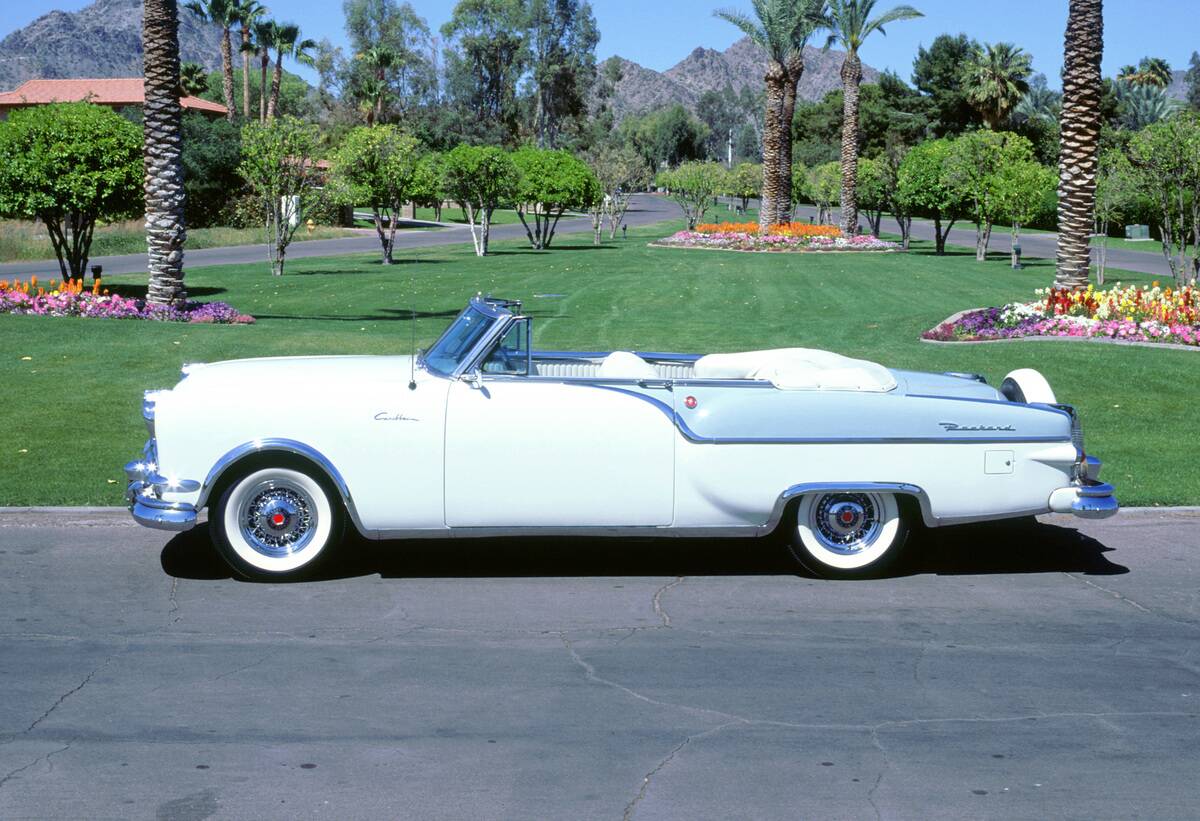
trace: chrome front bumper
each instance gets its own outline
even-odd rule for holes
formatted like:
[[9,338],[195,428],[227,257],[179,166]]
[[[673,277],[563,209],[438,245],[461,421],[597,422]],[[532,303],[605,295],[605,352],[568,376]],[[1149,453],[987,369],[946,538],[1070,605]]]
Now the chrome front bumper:
[[142,459],[129,462],[124,467],[127,480],[126,501],[133,517],[139,524],[151,528],[178,532],[187,530],[196,525],[198,512],[193,504],[162,499],[163,492],[190,492],[200,489],[200,483],[193,480],[169,479],[158,474],[156,442],[152,439],[146,443]]
[[1069,514],[1088,519],[1102,519],[1115,515],[1119,510],[1119,503],[1115,496],[1115,490],[1110,484],[1099,481],[1099,475],[1102,465],[1101,461],[1093,456],[1087,456],[1081,465],[1079,478],[1069,487],[1061,488],[1052,493],[1049,500],[1049,507],[1052,512]]

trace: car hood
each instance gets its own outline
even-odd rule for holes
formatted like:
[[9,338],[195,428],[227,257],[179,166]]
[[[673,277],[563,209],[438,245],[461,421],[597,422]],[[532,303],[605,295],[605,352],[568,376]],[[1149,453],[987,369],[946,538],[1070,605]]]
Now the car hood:
[[250,388],[256,393],[269,392],[305,392],[332,390],[358,385],[386,382],[407,382],[410,377],[413,356],[355,356],[278,357],[230,360],[213,363],[184,365],[184,378],[176,388],[177,392],[185,393]]

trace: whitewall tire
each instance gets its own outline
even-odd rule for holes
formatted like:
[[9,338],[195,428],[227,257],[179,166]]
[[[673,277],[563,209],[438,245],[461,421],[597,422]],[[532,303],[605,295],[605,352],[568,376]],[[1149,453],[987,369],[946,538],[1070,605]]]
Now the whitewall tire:
[[1048,382],[1042,374],[1034,369],[1025,368],[1011,371],[1003,380],[1000,390],[1002,394],[1012,402],[1055,404],[1057,400],[1053,391]]
[[816,575],[828,578],[851,578],[875,575],[896,561],[907,538],[908,529],[895,494],[864,492],[808,493],[801,498],[797,507],[791,543],[792,556],[805,568]]
[[229,484],[210,513],[209,526],[213,541],[219,553],[240,576],[255,580],[289,580],[307,575],[336,548],[343,535],[344,517],[341,502],[330,491],[327,485],[308,473],[291,467],[263,467],[246,473]]

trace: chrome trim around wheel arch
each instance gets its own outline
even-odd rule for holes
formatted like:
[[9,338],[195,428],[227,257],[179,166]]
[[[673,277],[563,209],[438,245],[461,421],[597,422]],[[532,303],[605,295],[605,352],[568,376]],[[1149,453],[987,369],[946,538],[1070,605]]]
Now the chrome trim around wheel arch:
[[918,503],[924,523],[932,528],[939,524],[938,520],[933,516],[928,496],[922,488],[908,483],[856,482],[840,483],[817,483],[792,485],[780,495],[766,523],[758,528],[764,535],[774,531],[779,525],[789,504],[803,495],[818,493],[843,493],[847,492],[890,493],[914,498]]
[[229,451],[217,461],[203,482],[195,508],[202,509],[207,503],[212,492],[227,470],[243,459],[253,455],[276,452],[300,456],[321,469],[325,475],[336,487],[350,519],[361,535],[368,536],[369,532],[364,526],[356,509],[347,484],[340,473],[330,460],[317,450],[301,442],[288,439],[262,439],[245,443]]

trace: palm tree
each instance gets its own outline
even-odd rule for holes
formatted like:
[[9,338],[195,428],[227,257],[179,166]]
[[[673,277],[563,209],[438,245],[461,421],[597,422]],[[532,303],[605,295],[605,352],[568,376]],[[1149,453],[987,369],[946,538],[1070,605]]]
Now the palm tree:
[[268,91],[267,80],[270,63],[270,44],[276,40],[279,24],[273,20],[257,21],[253,26],[254,42],[260,63],[260,122],[265,122],[267,118]]
[[[783,120],[788,75],[788,61],[795,55],[798,32],[810,23],[805,13],[810,4],[801,0],[752,0],[754,11],[753,17],[736,10],[716,10],[713,15],[736,26],[755,44],[766,52],[768,60],[764,78],[766,89],[762,144],[763,162],[763,182],[760,200],[759,224],[763,230],[783,219],[790,209],[790,200],[785,201],[781,173],[785,151],[791,156],[790,123]],[[801,56],[799,72],[803,68]]]
[[144,0],[143,37],[145,87],[143,116],[145,175],[145,217],[148,252],[148,302],[161,305],[181,304],[186,298],[183,282],[183,261],[185,237],[184,199],[181,134],[180,73],[177,0]]
[[249,77],[251,56],[256,52],[252,37],[255,24],[267,13],[268,9],[256,0],[238,0],[237,7],[237,16],[241,38],[241,51],[243,62],[243,117],[249,121],[251,108],[251,87]]
[[1013,110],[1029,90],[1028,78],[1032,71],[1032,56],[1013,44],[1001,42],[975,49],[963,70],[962,86],[969,103],[978,110],[987,126],[993,130],[1000,130]]
[[396,63],[398,56],[395,50],[381,43],[355,55],[356,59],[362,60],[370,72],[370,76],[360,83],[360,92],[367,103],[366,120],[368,127],[381,120],[385,101],[388,92],[387,71]]
[[182,62],[180,68],[180,88],[181,96],[196,96],[207,90],[208,86],[206,69],[201,65],[193,62]]
[[1102,0],[1070,0],[1065,36],[1058,197],[1058,232],[1055,286],[1082,290],[1088,283],[1090,255],[1089,240],[1093,225],[1100,134],[1103,120],[1101,108],[1102,82],[1100,67],[1103,48],[1103,19]]
[[1128,65],[1122,67],[1118,74],[1118,79],[1133,85],[1144,86],[1150,86],[1165,89],[1173,82],[1173,74],[1167,61],[1161,58],[1149,57],[1143,57],[1139,62],[1138,66]]
[[784,63],[786,75],[780,122],[784,132],[779,167],[779,196],[776,222],[790,222],[793,213],[792,146],[792,132],[798,84],[805,70],[804,51],[812,34],[828,25],[827,13],[828,0],[797,0],[799,19],[792,35],[792,49]]
[[305,65],[313,65],[313,58],[310,53],[317,45],[315,41],[310,39],[300,40],[300,30],[298,25],[293,23],[279,23],[272,28],[273,38],[268,44],[275,52],[276,56],[272,79],[270,97],[268,102],[266,116],[268,120],[273,119],[277,113],[282,76],[282,62],[285,57]]
[[1181,102],[1170,97],[1165,88],[1152,84],[1136,84],[1124,79],[1119,79],[1112,84],[1118,103],[1118,110],[1122,124],[1131,131],[1138,131],[1147,126],[1169,117],[1178,112],[1183,106]]
[[843,84],[843,130],[841,152],[842,187],[841,192],[842,230],[849,236],[858,232],[858,214],[856,190],[859,129],[859,87],[862,77],[862,65],[858,53],[865,39],[876,31],[886,34],[883,27],[893,22],[921,17],[922,13],[908,5],[898,6],[876,17],[870,17],[878,0],[830,0],[828,13],[830,30],[829,45],[837,43],[846,53],[841,69],[841,77]]
[[1048,88],[1042,75],[1036,75],[1035,80],[1040,78],[1040,82],[1031,82],[1030,87],[1012,112],[1013,120],[1018,123],[1037,122],[1052,123],[1057,122],[1061,109],[1061,95]]
[[238,22],[237,7],[235,0],[190,0],[184,7],[203,19],[221,27],[221,49],[223,80],[223,94],[227,111],[226,118],[232,121],[235,115],[235,105],[233,85],[233,68],[230,38],[233,25]]

